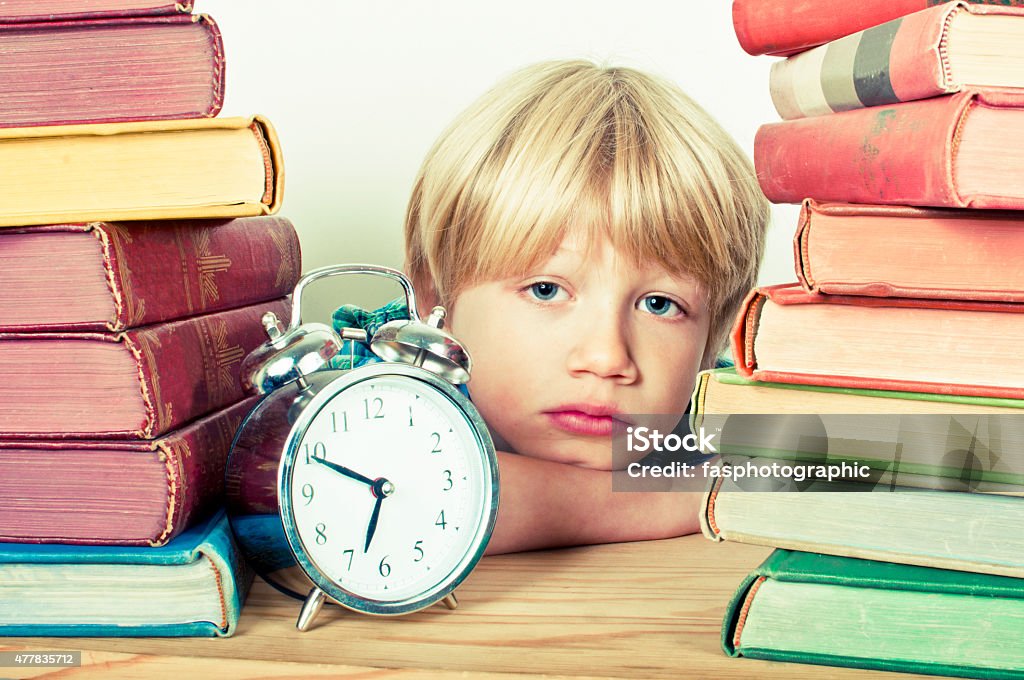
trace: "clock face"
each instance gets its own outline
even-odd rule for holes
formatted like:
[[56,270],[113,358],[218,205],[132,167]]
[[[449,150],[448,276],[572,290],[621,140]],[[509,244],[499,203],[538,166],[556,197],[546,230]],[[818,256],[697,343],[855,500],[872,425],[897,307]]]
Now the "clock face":
[[402,375],[377,372],[338,391],[317,408],[283,474],[291,480],[284,486],[300,546],[317,571],[342,590],[343,599],[327,589],[328,594],[347,605],[371,611],[364,603],[429,604],[448,592],[454,581],[460,581],[479,558],[493,522],[493,450],[485,434],[481,437],[450,387],[453,398],[414,375],[419,369],[405,367]]

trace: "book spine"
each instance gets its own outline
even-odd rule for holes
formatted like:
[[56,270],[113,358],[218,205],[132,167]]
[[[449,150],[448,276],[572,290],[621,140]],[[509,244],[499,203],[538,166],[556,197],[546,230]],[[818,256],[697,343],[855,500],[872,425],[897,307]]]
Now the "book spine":
[[736,363],[735,367],[738,374],[748,378],[752,378],[756,362],[754,351],[754,339],[761,309],[767,298],[755,288],[745,298],[737,315],[730,337],[732,353]]
[[[950,96],[764,125],[758,129],[754,146],[755,165],[762,191],[774,203],[801,203],[807,196],[818,200],[857,203],[903,204],[944,207],[968,207],[968,203],[959,196],[954,185],[952,162],[959,126],[974,98],[971,92]],[[1015,206],[986,205],[992,208]]]
[[936,0],[867,0],[835,6],[795,0],[735,0],[732,7],[733,23],[738,40],[745,51],[753,55],[767,54],[785,56],[819,45],[937,4]]
[[225,467],[233,436],[242,420],[257,402],[258,398],[252,397],[223,410],[157,442],[167,473],[168,493],[167,521],[163,532],[150,540],[149,546],[160,547],[210,513],[223,500]]
[[[290,221],[281,217],[264,216],[223,221],[162,221],[143,223],[96,223],[92,231],[100,242],[109,286],[115,302],[115,316],[106,325],[106,330],[114,331],[232,308],[287,295],[297,282],[301,269],[301,253],[297,235]],[[78,326],[75,330],[103,330],[89,324]]]
[[796,55],[771,65],[770,89],[773,102],[781,118],[789,120],[931,97],[949,93],[958,89],[949,82],[946,65],[940,48],[949,20],[961,9],[957,3],[950,3],[893,20]]
[[[224,49],[219,29],[211,18],[205,15],[171,14],[165,15],[0,24],[0,44],[10,55],[11,76],[4,82],[7,96],[0,101],[0,127],[15,127],[212,117],[221,111],[224,97]],[[72,40],[76,46],[72,59],[66,47]]]
[[205,541],[198,548],[199,552],[209,559],[217,573],[217,580],[222,616],[221,621],[215,624],[215,635],[219,637],[228,637],[234,634],[238,623],[241,610],[254,578],[254,572],[242,557],[230,531],[226,530],[226,526],[222,529],[211,532]]
[[78,0],[6,0],[0,7],[0,23],[30,22],[117,17],[186,14],[193,10],[193,0],[182,0],[178,2],[169,2],[165,0],[152,0],[152,2],[125,2],[117,0],[108,0],[102,3],[92,2],[87,10]]
[[[280,318],[288,318],[290,314],[290,299],[279,300],[127,331],[117,337],[135,357],[147,417],[139,429],[122,435],[150,439],[167,432],[185,422],[238,401],[244,396],[240,378],[242,360],[267,338],[260,319],[266,311],[274,312]],[[107,433],[86,436],[112,436]]]

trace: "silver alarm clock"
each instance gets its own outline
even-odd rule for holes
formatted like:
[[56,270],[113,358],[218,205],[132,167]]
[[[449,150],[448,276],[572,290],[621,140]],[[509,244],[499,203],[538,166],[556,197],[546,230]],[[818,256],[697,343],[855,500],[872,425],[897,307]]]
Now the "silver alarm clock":
[[[292,320],[286,330],[270,312],[263,318],[269,339],[245,360],[242,380],[264,397],[244,419],[234,439],[227,464],[226,481],[228,516],[239,546],[256,571],[275,588],[304,601],[296,626],[305,631],[327,600],[360,612],[381,615],[402,615],[441,602],[454,609],[454,591],[480,560],[493,529],[498,502],[498,474],[493,443],[477,410],[456,386],[469,381],[470,356],[443,328],[444,308],[435,308],[426,322],[419,320],[412,283],[397,270],[369,265],[339,265],[314,270],[303,277],[294,288]],[[300,322],[302,294],[306,286],[322,277],[359,274],[382,276],[398,281],[403,287],[411,319],[386,323],[369,339],[362,330],[344,329],[345,339],[367,342],[381,361],[345,371],[328,368],[344,339],[325,324]]]

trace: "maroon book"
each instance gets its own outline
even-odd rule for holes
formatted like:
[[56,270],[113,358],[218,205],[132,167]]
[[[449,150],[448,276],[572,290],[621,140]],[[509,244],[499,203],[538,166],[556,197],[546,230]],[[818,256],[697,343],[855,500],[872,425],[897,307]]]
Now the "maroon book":
[[296,284],[302,267],[298,237],[290,221],[274,215],[226,220],[181,220],[50,225],[0,230],[0,331],[115,331],[242,306],[287,295]]
[[0,73],[0,128],[64,124],[213,117],[222,109],[224,93],[224,51],[220,33],[214,21],[206,15],[175,14],[171,15],[65,21],[0,23],[0,47],[4,67]]
[[250,398],[177,429],[155,440],[101,441],[40,440],[0,441],[0,542],[132,545],[161,546],[222,504],[225,464],[233,436],[242,419],[259,399]]
[[188,13],[192,11],[194,3],[190,0],[171,1],[167,0],[3,0],[0,4],[0,22],[49,21],[65,19],[76,19],[121,16],[132,16]]
[[241,360],[267,338],[260,317],[271,310],[282,320],[290,317],[290,299],[284,299],[113,333],[0,333],[0,439],[37,438],[153,439],[193,419],[243,399],[244,391],[239,380]]

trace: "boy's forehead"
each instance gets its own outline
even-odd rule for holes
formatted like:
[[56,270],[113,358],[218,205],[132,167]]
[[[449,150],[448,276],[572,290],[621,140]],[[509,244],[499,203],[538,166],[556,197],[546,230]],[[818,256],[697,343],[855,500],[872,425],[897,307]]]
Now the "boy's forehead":
[[636,249],[627,250],[614,244],[606,231],[600,230],[569,229],[549,257],[540,259],[539,266],[558,265],[584,271],[594,268],[604,269],[609,268],[618,271],[644,275],[648,279],[663,277],[670,278],[677,282],[696,286],[700,284],[691,273],[681,269],[671,270],[652,256],[646,257]]

